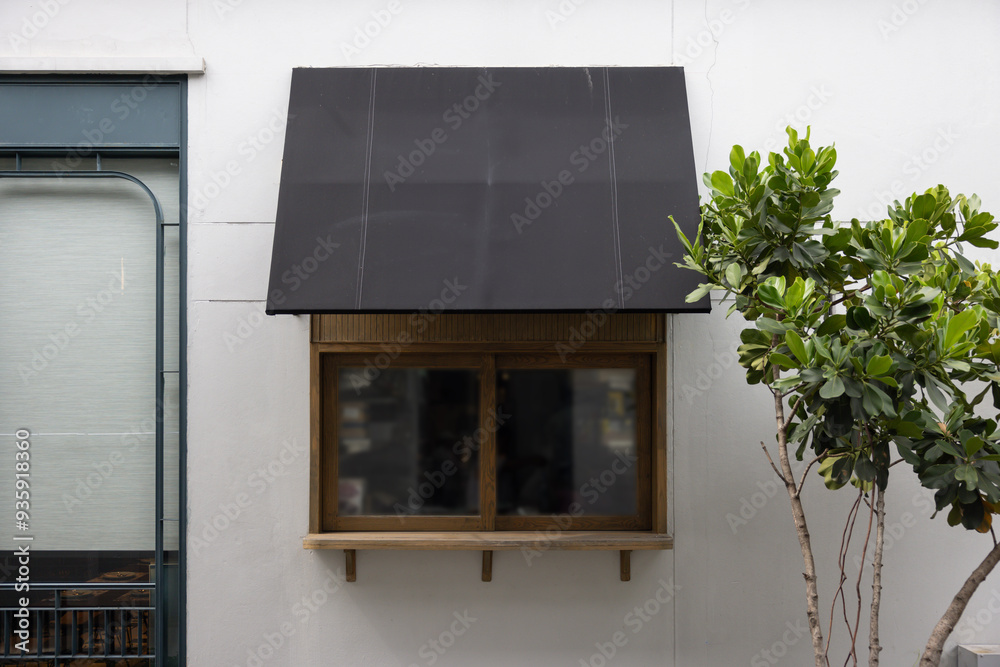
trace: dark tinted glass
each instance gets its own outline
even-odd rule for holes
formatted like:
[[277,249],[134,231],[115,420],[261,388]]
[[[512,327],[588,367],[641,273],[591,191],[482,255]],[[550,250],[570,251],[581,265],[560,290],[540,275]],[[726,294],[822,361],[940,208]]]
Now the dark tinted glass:
[[343,516],[360,515],[475,515],[479,513],[478,449],[474,439],[479,417],[479,371],[470,369],[391,368],[380,371],[374,379],[365,368],[344,367],[339,370],[339,405],[338,436],[339,458],[339,514]]
[[519,369],[498,371],[497,401],[502,412],[511,415],[497,433],[498,515],[529,516],[568,512],[577,516],[628,515],[636,513],[637,473],[636,374],[634,369]]

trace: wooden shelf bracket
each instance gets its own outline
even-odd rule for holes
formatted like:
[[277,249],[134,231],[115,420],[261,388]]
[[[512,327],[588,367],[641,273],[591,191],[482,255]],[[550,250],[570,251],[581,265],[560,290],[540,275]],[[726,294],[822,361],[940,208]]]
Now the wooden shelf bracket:
[[356,550],[352,549],[345,549],[346,569],[346,582],[356,582]]
[[493,552],[485,549],[482,553],[482,582],[492,582],[492,574]]

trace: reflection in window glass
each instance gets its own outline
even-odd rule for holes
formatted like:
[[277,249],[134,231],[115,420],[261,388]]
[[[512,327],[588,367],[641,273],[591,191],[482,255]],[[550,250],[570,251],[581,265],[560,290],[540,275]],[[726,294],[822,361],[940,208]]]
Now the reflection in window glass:
[[339,497],[338,512],[341,516],[362,515],[476,515],[479,511],[479,455],[473,439],[479,421],[479,371],[470,369],[391,368],[383,370],[372,381],[364,380],[366,368],[340,368],[338,383]]
[[[497,432],[497,515],[545,515],[580,510],[583,516],[627,515],[636,513],[637,473],[636,374],[634,369],[513,369],[498,371],[497,402],[503,412],[513,415]],[[570,508],[577,502],[580,508]]]

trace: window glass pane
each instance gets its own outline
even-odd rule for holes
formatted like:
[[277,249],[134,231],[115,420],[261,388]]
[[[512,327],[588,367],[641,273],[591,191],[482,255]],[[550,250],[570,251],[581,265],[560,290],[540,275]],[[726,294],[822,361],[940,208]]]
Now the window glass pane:
[[478,449],[473,438],[479,421],[479,371],[470,369],[391,368],[380,371],[374,379],[366,380],[366,368],[340,368],[338,383],[339,511],[340,516],[361,515],[476,515],[479,511]]
[[630,515],[636,513],[637,466],[636,371],[632,369],[512,369],[498,371],[497,402],[501,412],[511,415],[497,432],[497,515],[530,516],[568,512],[580,516]]
[[[30,527],[37,551],[81,552],[115,550],[137,552],[154,550],[155,461],[156,223],[150,198],[135,184],[116,179],[17,179],[0,181],[0,234],[6,257],[0,265],[0,308],[11,315],[0,327],[0,434],[23,428],[31,433],[32,513]],[[115,166],[155,185],[161,201],[177,200],[177,167],[166,160],[120,160]],[[23,168],[47,170],[59,165],[58,158],[25,158]],[[2,460],[13,461],[12,438],[6,437],[0,445]],[[0,491],[12,492],[10,479],[2,479]]]
[[[155,540],[155,474],[156,222],[150,198],[135,184],[118,179],[5,179],[0,182],[0,244],[7,254],[0,264],[0,307],[11,316],[0,321],[0,435],[0,460],[13,463],[14,428],[30,431],[32,576],[34,582],[61,583],[109,581],[124,585],[152,582]],[[167,222],[178,222],[178,167],[176,159],[105,159],[103,168],[131,173],[151,187],[163,206]],[[165,490],[167,518],[178,518],[179,380],[176,373],[166,376]],[[179,294],[177,229],[168,227],[165,289],[168,296],[165,329],[167,370],[177,370]],[[93,158],[71,167],[63,157],[24,158],[23,170],[95,169]],[[177,548],[177,521],[166,521],[167,548]],[[12,496],[13,476],[0,479],[0,492]],[[0,573],[4,572],[11,552],[0,552]],[[0,512],[12,524],[13,503]],[[10,158],[1,167],[14,168]]]

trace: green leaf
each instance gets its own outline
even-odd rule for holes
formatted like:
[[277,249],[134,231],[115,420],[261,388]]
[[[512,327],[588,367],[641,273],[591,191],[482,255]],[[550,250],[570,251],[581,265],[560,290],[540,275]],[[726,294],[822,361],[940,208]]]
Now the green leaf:
[[936,444],[941,450],[955,458],[960,460],[964,459],[964,455],[962,453],[954,444],[947,440],[938,440]]
[[788,330],[785,334],[785,343],[796,358],[804,365],[809,363],[809,359],[804,342],[797,332],[793,330]]
[[814,346],[818,356],[825,359],[831,360],[833,359],[828,345],[829,341],[823,336],[818,336],[813,338]]
[[769,357],[770,361],[775,364],[786,370],[798,368],[799,364],[786,355],[774,351]]
[[762,285],[758,287],[757,293],[762,302],[774,309],[780,310],[784,310],[784,302],[781,294],[776,287],[769,285]]
[[908,438],[912,438],[917,439],[923,437],[923,429],[906,417],[891,423],[890,427],[897,433]]
[[968,490],[974,490],[977,486],[978,478],[974,467],[970,465],[960,465],[955,470],[955,477],[959,482],[964,481]]
[[714,171],[711,176],[711,186],[725,196],[732,197],[734,196],[734,187],[732,179],[728,173],[721,171]]
[[841,488],[850,481],[852,468],[850,458],[843,456],[837,456],[824,459],[820,464],[818,471],[824,478],[824,482],[827,487],[833,490]]
[[962,525],[969,530],[976,530],[982,524],[984,516],[984,508],[977,498],[976,502],[962,505]]
[[801,377],[797,374],[782,377],[776,382],[772,382],[771,386],[781,391],[785,391],[794,387],[801,383]]
[[846,326],[846,315],[842,314],[835,314],[826,319],[816,330],[816,334],[820,336],[828,335],[839,332]]
[[819,395],[825,399],[833,399],[842,395],[845,389],[844,384],[840,376],[835,376],[829,380],[820,388]]
[[974,264],[967,259],[962,255],[958,253],[954,253],[954,258],[959,265],[963,272],[967,274],[975,274],[976,270]]
[[757,329],[753,328],[748,328],[741,331],[740,338],[742,342],[748,345],[758,345],[766,347],[769,347],[771,340],[769,336]]
[[972,457],[986,445],[983,439],[977,436],[973,436],[965,440],[963,444],[966,454],[966,456],[970,458]]
[[872,386],[865,384],[863,388],[863,393],[862,404],[865,411],[869,416],[879,416],[883,411],[883,401],[879,395]]
[[762,317],[756,321],[758,328],[771,334],[776,334],[783,337],[790,325],[787,325],[772,318]]
[[730,154],[730,163],[734,170],[738,172],[742,170],[745,159],[745,153],[743,148],[738,145],[734,145]]
[[864,456],[860,456],[855,465],[855,473],[863,482],[870,482],[874,480],[876,472],[876,468],[870,460]]
[[846,323],[849,328],[854,329],[867,331],[874,327],[875,321],[868,310],[862,306],[854,306],[848,309],[846,317]]
[[710,293],[714,286],[710,284],[700,284],[697,288],[686,296],[684,300],[688,303],[696,302],[700,300]]
[[953,527],[959,525],[961,522],[962,513],[961,512],[961,508],[957,505],[953,505],[947,516],[947,521],[948,525]]
[[907,242],[916,243],[920,241],[927,233],[928,227],[928,221],[925,219],[918,219],[913,220],[906,226],[906,235],[905,237]]
[[934,196],[930,194],[923,194],[914,199],[911,209],[912,215],[915,220],[921,218],[930,220],[937,206],[937,202]]
[[922,465],[923,459],[908,446],[897,441],[897,449],[904,460],[908,463],[915,467]]
[[883,391],[874,385],[865,385],[868,387],[878,396],[881,403],[881,412],[889,417],[894,418],[897,416],[893,402],[893,400]]
[[951,402],[946,396],[932,376],[924,374],[925,384],[924,389],[927,395],[931,400],[934,405],[944,412],[947,412],[952,406]]
[[975,247],[996,249],[1000,246],[1000,242],[987,238],[980,237],[970,239],[966,242]]
[[869,376],[880,376],[888,372],[892,365],[892,359],[888,356],[873,356],[869,361],[866,368],[866,371]]
[[727,267],[725,273],[727,281],[734,290],[739,290],[744,273],[741,265],[734,262]]
[[920,476],[924,486],[928,488],[943,488],[949,485],[954,479],[954,473],[955,465],[940,464],[933,465],[926,469]]
[[1000,363],[1000,338],[995,340],[985,342],[976,347],[976,353],[985,358],[989,359],[995,363]]
[[787,307],[791,309],[797,309],[802,302],[803,297],[805,293],[805,285],[801,278],[798,278],[787,288],[784,300]]
[[966,309],[957,314],[950,319],[947,326],[944,342],[945,348],[951,348],[963,334],[978,323],[978,315],[973,309]]

